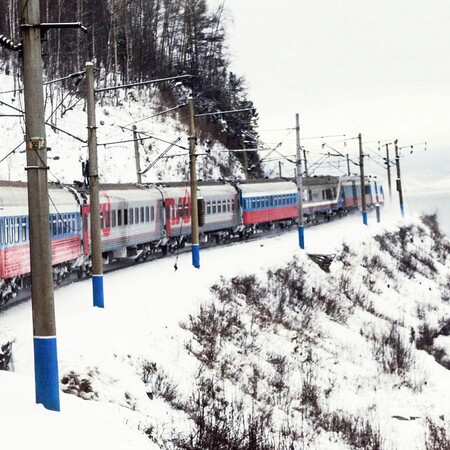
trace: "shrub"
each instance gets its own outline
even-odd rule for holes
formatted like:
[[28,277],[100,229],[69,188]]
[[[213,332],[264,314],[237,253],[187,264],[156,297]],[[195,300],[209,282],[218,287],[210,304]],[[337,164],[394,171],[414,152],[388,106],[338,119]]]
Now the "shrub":
[[427,429],[425,446],[426,450],[450,450],[450,439],[447,431],[444,424],[443,425],[439,425],[432,421],[431,419],[427,418]]
[[156,398],[162,398],[174,407],[179,408],[179,404],[176,402],[177,396],[177,388],[167,374],[163,371],[157,369],[156,363],[147,361],[144,361],[142,365],[142,380],[146,386],[147,396],[151,399]]
[[349,445],[351,449],[374,450],[381,450],[383,446],[381,435],[379,430],[374,428],[369,422],[363,418],[344,415],[342,412],[334,412],[327,415],[322,418],[322,427],[326,430],[338,434]]
[[189,322],[186,324],[181,324],[182,327],[192,332],[196,341],[199,345],[199,348],[194,348],[191,343],[187,344],[187,350],[193,354],[203,363],[208,367],[212,367],[215,362],[216,362],[222,340],[233,337],[237,330],[242,326],[237,311],[233,308],[217,307],[214,302],[210,304],[204,304],[200,306],[200,310],[197,316],[189,315]]
[[13,342],[12,341],[8,341],[6,342],[0,346],[0,370],[9,371],[12,369],[12,346]]
[[393,322],[388,333],[383,334],[380,336],[373,335],[374,345],[373,349],[375,359],[379,362],[386,373],[403,375],[410,370],[414,362],[414,356],[411,344],[404,339],[401,335],[397,323]]

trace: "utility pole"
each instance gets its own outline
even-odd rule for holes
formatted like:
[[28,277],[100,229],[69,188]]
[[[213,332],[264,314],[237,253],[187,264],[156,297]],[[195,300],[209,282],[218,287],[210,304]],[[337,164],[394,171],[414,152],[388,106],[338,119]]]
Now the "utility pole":
[[196,153],[195,119],[194,102],[192,97],[188,99],[189,129],[189,134],[188,138],[189,142],[190,178],[191,200],[192,249],[192,262],[194,267],[200,268],[200,258],[199,235],[198,213],[197,194]]
[[88,138],[89,160],[88,168],[90,205],[91,256],[92,260],[92,272],[93,304],[94,307],[104,308],[103,273],[100,209],[99,192],[99,182],[98,169],[96,128],[95,103],[94,76],[94,66],[92,62],[86,62],[86,80],[87,88],[86,92],[87,104],[87,120]]
[[361,132],[358,136],[359,143],[360,165],[361,192],[362,212],[363,221],[364,225],[368,224],[367,218],[366,201],[365,187],[364,164],[364,155],[362,145],[362,139]]
[[244,169],[244,175],[246,180],[250,179],[249,178],[248,167],[248,157],[246,149],[246,143],[244,139],[243,144],[243,149]]
[[389,145],[390,144],[386,143],[386,163],[387,167],[388,185],[390,201],[392,199],[391,180],[391,174],[390,169],[391,165],[389,157]]
[[299,245],[301,249],[305,249],[304,235],[303,212],[303,197],[302,176],[301,157],[300,134],[300,130],[299,115],[300,114],[296,113],[296,155],[297,159],[296,164],[296,177],[298,197],[298,229]]
[[55,315],[54,304],[53,277],[52,265],[47,170],[47,150],[45,128],[41,48],[40,7],[40,0],[20,0],[23,48],[23,76],[25,107],[27,177],[28,183],[28,203],[30,226],[30,254],[32,289],[32,307],[36,403],[43,404],[46,409],[60,411],[59,385]]
[[279,168],[279,178],[282,178],[282,165],[281,161],[278,162]]
[[394,141],[395,147],[395,152],[396,166],[397,174],[396,185],[399,195],[400,211],[403,218],[404,216],[404,208],[403,197],[401,180],[400,165],[400,159],[399,155],[398,150],[397,140]]
[[137,179],[137,183],[140,184],[142,183],[142,177],[140,163],[140,159],[138,143],[138,138],[136,130],[137,129],[136,125],[133,125],[132,130],[133,128],[133,138],[134,142],[135,158],[136,167]]
[[347,165],[347,169],[348,175],[349,176],[351,175],[350,168],[350,163],[349,154],[346,154]]
[[305,171],[305,176],[308,177],[308,168],[307,161],[306,150],[307,149],[303,148],[304,163]]

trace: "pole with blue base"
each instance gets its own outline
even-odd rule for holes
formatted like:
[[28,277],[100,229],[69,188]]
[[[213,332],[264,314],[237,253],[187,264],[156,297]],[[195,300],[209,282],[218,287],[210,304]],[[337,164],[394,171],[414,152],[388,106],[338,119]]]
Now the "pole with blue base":
[[362,136],[360,133],[358,136],[359,143],[360,165],[360,184],[361,198],[362,216],[364,225],[368,225],[367,211],[366,206],[366,191],[365,186],[364,163],[364,156],[362,144]]
[[189,127],[189,134],[188,138],[189,142],[190,172],[191,207],[191,231],[192,253],[192,263],[195,268],[200,268],[200,257],[199,234],[198,205],[197,186],[196,163],[196,144],[194,103],[192,97],[188,99]]
[[97,148],[95,106],[94,73],[94,66],[92,62],[86,62],[87,106],[87,118],[89,158],[88,170],[89,182],[90,214],[91,247],[92,269],[93,307],[104,308],[103,275],[103,258],[102,253],[101,230],[99,186]]
[[298,229],[299,245],[300,249],[305,249],[304,227],[303,222],[303,203],[302,172],[301,155],[300,134],[300,130],[299,115],[297,112],[296,117],[296,159],[297,157],[296,166],[296,171],[297,193],[298,216],[297,220],[298,224]]
[[39,26],[40,22],[40,0],[21,0],[20,7],[22,24],[32,24],[21,27],[23,48],[23,78],[25,110],[27,178],[28,184],[28,206],[30,226],[29,237],[30,245],[31,285],[32,308],[36,403],[42,404],[48,410],[60,411],[58,364],[56,348],[56,327],[54,301],[52,260],[52,242],[50,232],[48,182],[47,150],[45,133],[42,64],[42,30]]

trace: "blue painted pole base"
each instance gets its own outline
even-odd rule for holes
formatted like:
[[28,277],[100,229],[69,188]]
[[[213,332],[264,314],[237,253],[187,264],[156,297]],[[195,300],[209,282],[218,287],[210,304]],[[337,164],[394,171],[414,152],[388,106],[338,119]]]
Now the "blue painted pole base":
[[305,248],[304,231],[304,226],[298,226],[298,227],[299,245],[301,249],[303,249]]
[[405,214],[404,210],[404,206],[402,203],[400,206],[401,215],[403,218]]
[[95,307],[104,308],[104,300],[103,279],[103,275],[92,275],[93,298],[93,306]]
[[368,220],[367,211],[363,211],[362,214],[363,221],[364,225],[368,225]]
[[34,353],[35,375],[35,381],[36,403],[41,404],[47,409],[60,412],[59,384],[57,352],[56,336],[44,337],[34,336]]
[[192,247],[192,263],[195,268],[200,268],[200,249],[199,244],[193,244]]

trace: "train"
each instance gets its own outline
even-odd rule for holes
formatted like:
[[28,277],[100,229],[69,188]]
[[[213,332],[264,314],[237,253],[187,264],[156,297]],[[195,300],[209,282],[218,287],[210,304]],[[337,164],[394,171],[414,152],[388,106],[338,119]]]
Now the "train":
[[[156,253],[166,254],[190,244],[191,232],[191,203],[189,182],[158,183],[138,184],[100,184],[100,215],[102,235],[102,253],[105,264],[121,259],[146,260]],[[227,182],[199,182],[197,187],[200,242],[225,242],[233,238],[244,239],[258,232],[276,227],[289,228],[295,224],[298,216],[298,190],[294,180],[281,178]],[[71,184],[49,184],[49,221],[54,282],[59,283],[75,271],[79,277],[89,276],[91,268],[90,216],[89,191],[81,181]],[[5,304],[17,295],[20,290],[31,285],[29,247],[29,225],[27,184],[23,182],[0,181],[0,304]],[[305,225],[328,220],[361,208],[361,185],[359,177],[316,176],[303,178],[302,201]],[[384,202],[383,187],[366,177],[364,191],[368,208]]]

